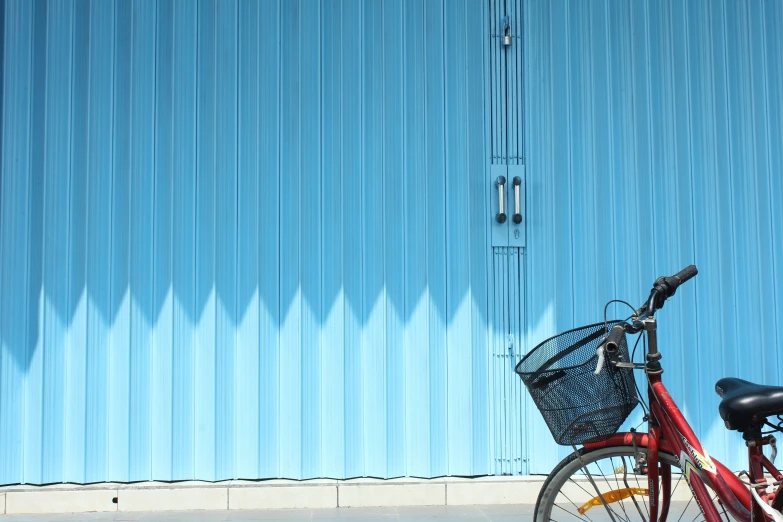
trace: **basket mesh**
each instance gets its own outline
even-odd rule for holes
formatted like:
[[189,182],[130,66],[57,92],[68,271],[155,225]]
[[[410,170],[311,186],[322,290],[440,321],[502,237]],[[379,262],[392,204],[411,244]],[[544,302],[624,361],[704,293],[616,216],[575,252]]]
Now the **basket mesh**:
[[[605,323],[598,323],[562,333],[543,342],[537,346],[517,364],[516,371],[522,379],[558,444],[569,446],[606,439],[616,432],[638,402],[632,369],[613,367],[607,357],[600,375],[594,374],[598,360],[597,349],[603,341],[606,333]],[[619,350],[621,361],[630,362],[626,339],[623,335]],[[608,323],[609,328],[620,321],[613,321]]]

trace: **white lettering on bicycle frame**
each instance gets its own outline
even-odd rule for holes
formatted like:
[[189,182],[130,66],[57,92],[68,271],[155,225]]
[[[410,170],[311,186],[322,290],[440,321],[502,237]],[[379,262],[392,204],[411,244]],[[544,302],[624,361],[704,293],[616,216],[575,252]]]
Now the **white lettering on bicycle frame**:
[[[693,488],[691,478],[691,473],[695,473],[704,482],[704,474],[698,467],[690,456],[683,451],[680,452],[680,463],[682,471],[685,477],[686,481],[690,488],[694,499],[702,512],[705,512],[694,489]],[[689,444],[687,448],[692,449]]]
[[697,465],[696,465],[691,457],[683,451],[681,451],[679,460],[682,471],[684,473],[686,481],[690,484],[691,480],[691,473],[695,473],[702,479],[704,478],[703,474]]
[[[705,449],[703,455],[699,452],[691,445],[689,443],[685,437],[681,435],[682,442],[688,450],[693,460],[691,460],[691,464],[696,466],[700,470],[706,471],[713,474],[717,474],[717,469]],[[683,469],[685,469],[684,464],[683,465]],[[682,454],[681,459],[682,461]]]

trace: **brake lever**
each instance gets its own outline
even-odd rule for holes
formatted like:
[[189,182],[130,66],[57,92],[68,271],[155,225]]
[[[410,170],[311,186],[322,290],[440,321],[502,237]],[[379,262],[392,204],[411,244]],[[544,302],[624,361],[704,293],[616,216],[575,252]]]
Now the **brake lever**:
[[596,369],[594,372],[594,375],[599,375],[603,368],[605,359],[604,348],[603,342],[596,351],[598,358]]
[[616,368],[639,369],[644,369],[645,365],[641,363],[635,363],[627,362],[629,363],[622,362],[618,362],[613,364]]
[[[593,374],[598,376],[603,369],[606,357],[603,343],[596,351],[598,358],[596,369]],[[610,364],[616,368],[637,369],[644,369],[645,365],[640,363],[626,362],[611,360]]]

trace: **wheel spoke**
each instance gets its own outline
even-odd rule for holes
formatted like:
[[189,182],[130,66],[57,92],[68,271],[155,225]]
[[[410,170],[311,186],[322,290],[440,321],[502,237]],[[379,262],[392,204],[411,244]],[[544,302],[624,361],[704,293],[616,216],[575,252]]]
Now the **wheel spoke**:
[[677,488],[682,481],[683,474],[680,474],[679,478],[676,483],[674,488],[671,490],[672,497]]
[[688,501],[688,502],[683,510],[682,514],[680,516],[677,521],[678,522],[682,521],[681,520],[688,508],[693,499],[693,495]]
[[720,501],[719,502],[721,506],[723,515],[724,515],[727,522],[731,522],[731,520],[727,512],[724,504]]
[[[610,491],[612,490],[612,486],[608,479],[606,475],[603,471],[598,460],[595,463],[600,473],[607,485]],[[609,503],[606,503],[605,507],[614,514],[619,515],[615,510],[610,507]],[[625,520],[630,522],[623,506],[623,502],[621,500],[620,503],[621,507],[625,515]],[[612,471],[614,471],[614,467],[612,465]],[[612,462],[611,459],[612,457],[610,455],[610,462]]]
[[[555,507],[572,516],[580,520],[587,522],[592,522],[592,518],[591,520],[585,513],[585,518],[584,518],[577,513],[573,513],[567,510],[561,506],[556,504],[556,505],[552,506]],[[577,505],[572,502],[570,503],[576,507],[576,506]]]
[[569,481],[576,485],[578,487],[587,494],[589,498],[592,498],[594,495],[589,491],[576,481],[569,477]]
[[719,495],[716,493],[712,500],[713,505],[717,502],[720,506],[723,514],[728,522],[730,522],[730,520],[725,508],[725,507],[719,498]]
[[[642,496],[642,502],[645,508],[646,515],[645,519],[649,519],[649,507],[647,503],[646,498],[645,496]],[[635,472],[634,476],[637,484],[637,487],[641,487],[641,485],[639,481],[639,477]],[[648,487],[649,485],[649,477],[648,479]]]
[[[579,506],[567,495],[563,491],[559,492],[574,506],[578,513]],[[591,494],[575,481],[570,480],[581,489],[588,495]],[[586,512],[583,516],[587,518],[591,522],[592,521]],[[565,511],[567,511],[561,506],[557,506]],[[580,518],[582,518],[578,516],[574,515]]]
[[[623,455],[622,459],[623,463],[623,481],[626,487],[630,487],[627,480],[627,464]],[[632,494],[631,498],[641,518],[644,519],[645,517],[641,510],[641,509],[636,498]],[[637,479],[637,486],[638,484],[638,477]]]

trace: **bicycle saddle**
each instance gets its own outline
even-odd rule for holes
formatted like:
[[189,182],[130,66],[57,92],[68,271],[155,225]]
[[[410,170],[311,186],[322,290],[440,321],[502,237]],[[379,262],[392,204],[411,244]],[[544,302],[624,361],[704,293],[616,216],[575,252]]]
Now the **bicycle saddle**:
[[769,415],[783,414],[783,387],[768,386],[755,384],[741,379],[733,378],[723,378],[716,383],[715,390],[722,399],[719,408],[720,415],[728,429],[735,430],[742,432],[751,427],[760,426]]

